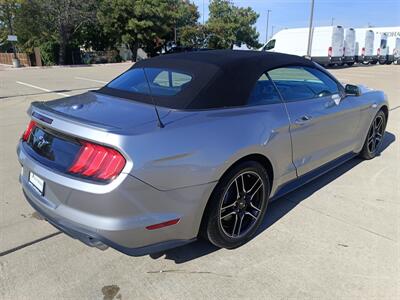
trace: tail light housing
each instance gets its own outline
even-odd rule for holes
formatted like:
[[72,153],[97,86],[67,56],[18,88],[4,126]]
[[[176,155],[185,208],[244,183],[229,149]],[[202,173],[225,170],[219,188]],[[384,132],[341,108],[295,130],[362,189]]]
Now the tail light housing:
[[31,136],[32,131],[36,126],[36,122],[31,120],[28,124],[28,125],[22,136],[22,140],[26,142],[29,138],[30,134]]
[[381,49],[379,47],[377,50],[377,55],[379,56],[381,52]]
[[363,47],[362,50],[362,56],[365,56],[365,47]]
[[331,57],[332,55],[332,47],[329,47],[328,50],[328,56]]
[[115,179],[122,171],[126,163],[126,161],[122,154],[111,148],[96,144],[85,141],[81,141],[81,146],[80,150],[77,154],[75,160],[68,170],[71,173],[104,181],[109,181]]

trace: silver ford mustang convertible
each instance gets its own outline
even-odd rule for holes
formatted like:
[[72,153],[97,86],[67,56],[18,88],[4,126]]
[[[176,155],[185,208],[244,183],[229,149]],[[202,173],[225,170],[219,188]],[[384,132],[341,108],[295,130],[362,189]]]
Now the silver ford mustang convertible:
[[88,245],[103,249],[109,246],[129,255],[142,255],[182,245],[202,236],[218,247],[233,248],[240,246],[253,237],[264,217],[268,203],[357,155],[369,160],[376,156],[382,142],[388,117],[388,100],[383,92],[352,85],[343,86],[329,73],[318,65],[304,58],[284,54],[246,51],[215,50],[166,55],[140,62],[99,90],[53,101],[32,103],[28,113],[31,120],[18,145],[18,157],[22,166],[20,181],[27,200],[47,221],[62,231]]

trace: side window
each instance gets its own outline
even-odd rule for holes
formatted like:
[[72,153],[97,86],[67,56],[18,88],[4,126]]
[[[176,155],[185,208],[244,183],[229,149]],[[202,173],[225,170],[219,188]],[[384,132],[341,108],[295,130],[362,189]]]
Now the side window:
[[170,71],[162,71],[154,78],[153,83],[160,85],[158,86],[171,87],[178,87],[182,85],[191,81],[191,76],[190,76],[186,74]]
[[273,84],[264,73],[257,81],[251,93],[248,101],[248,105],[261,105],[270,104],[281,103],[280,97],[279,96]]
[[268,73],[274,82],[285,101],[289,102],[298,101],[315,98],[319,98],[339,93],[338,84],[327,75],[317,69],[305,67],[287,67],[285,68],[280,68],[269,71]]
[[275,40],[271,40],[264,46],[263,51],[265,51],[273,49],[275,46],[276,40],[274,39]]
[[313,68],[305,68],[305,69],[319,79],[322,83],[320,84],[312,85],[312,83],[309,83],[310,87],[312,87],[314,91],[317,95],[317,97],[322,97],[339,93],[339,88],[337,82],[333,80],[333,79],[323,72],[317,69]]

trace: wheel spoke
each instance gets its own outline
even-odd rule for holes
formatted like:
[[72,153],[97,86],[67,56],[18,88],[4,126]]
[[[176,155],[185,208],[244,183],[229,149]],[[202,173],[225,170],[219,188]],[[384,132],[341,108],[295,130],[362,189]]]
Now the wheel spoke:
[[235,206],[236,202],[233,203],[228,205],[224,207],[221,207],[221,211],[224,210],[226,210],[227,209]]
[[248,215],[256,220],[257,220],[257,217],[253,215],[253,214],[249,212],[245,212],[245,215]]
[[375,128],[376,132],[380,131],[380,129],[383,124],[383,119],[381,118],[377,118],[376,121],[376,126]]
[[262,184],[261,180],[262,179],[258,178],[251,188],[247,191],[250,195],[251,193],[252,195],[254,188],[255,190],[260,182],[262,186]]
[[250,206],[258,212],[261,212],[261,210],[255,206],[252,202],[250,202]]
[[231,215],[236,214],[235,210],[234,212],[233,210],[232,212],[228,213],[223,216],[221,214],[221,220],[226,218],[227,217]]
[[240,219],[239,227],[238,230],[238,234],[236,235],[240,235],[242,225],[244,217],[244,214],[243,214]]
[[252,193],[250,197],[250,202],[252,201],[254,197],[257,193],[262,186],[263,188],[263,184],[261,180],[260,181],[261,185],[260,183],[257,187]]
[[237,198],[235,199],[239,199],[240,197],[239,187],[238,182],[238,178],[235,179],[235,184],[236,188]]
[[369,145],[374,142],[375,137],[374,136],[370,136],[368,139],[368,145]]
[[236,214],[235,216],[235,220],[231,236],[233,237],[235,235],[235,231],[238,219],[238,215]]
[[247,192],[245,188],[245,186],[244,177],[242,173],[241,175],[240,178],[241,176],[242,185],[242,189],[245,194]]
[[373,142],[371,143],[372,149],[371,147],[371,152],[374,152],[376,147],[376,144],[374,139],[372,140]]

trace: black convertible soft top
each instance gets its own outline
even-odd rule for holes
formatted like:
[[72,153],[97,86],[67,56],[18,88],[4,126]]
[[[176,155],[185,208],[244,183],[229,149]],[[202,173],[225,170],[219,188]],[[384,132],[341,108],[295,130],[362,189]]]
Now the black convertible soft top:
[[[290,66],[294,65],[301,66],[315,67],[315,64],[310,60],[297,56],[279,53],[259,51],[217,50],[212,50],[208,51],[187,52],[160,56],[138,62],[131,68],[166,68],[179,71],[190,74],[193,78],[189,85],[179,93],[173,96],[158,96],[154,98],[158,105],[177,109],[204,109],[230,107],[245,105],[256,82],[261,75],[265,72],[278,67]],[[126,97],[148,103],[152,103],[152,99],[147,95],[141,95],[134,93],[129,93],[132,95],[116,95]]]

